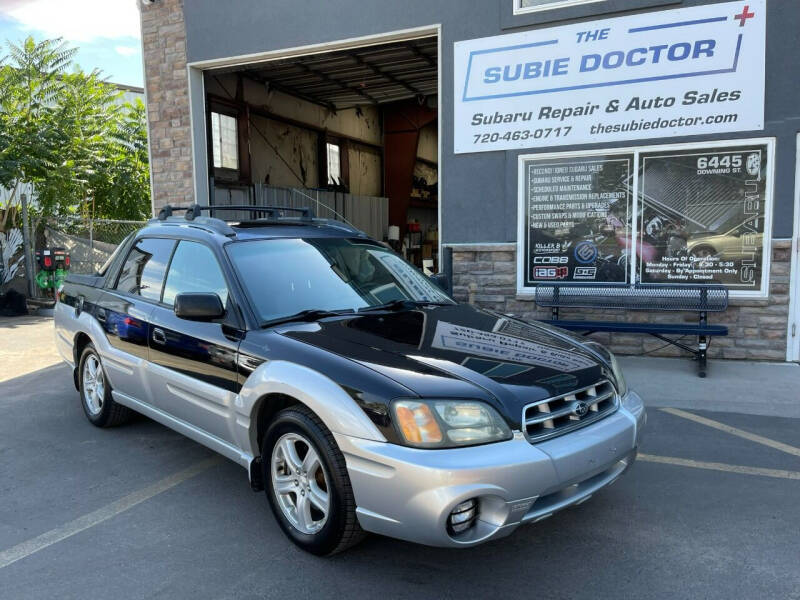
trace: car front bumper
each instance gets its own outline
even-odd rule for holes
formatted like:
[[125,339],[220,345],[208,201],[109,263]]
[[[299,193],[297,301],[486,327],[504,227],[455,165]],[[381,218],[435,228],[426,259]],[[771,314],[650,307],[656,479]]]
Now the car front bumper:
[[[599,490],[613,483],[634,461],[646,415],[641,399],[635,392],[628,392],[614,413],[598,422],[557,438],[531,445],[519,431],[509,441],[473,447],[438,450],[418,449],[335,434],[336,440],[345,457],[356,500],[358,518],[363,530],[432,546],[459,547],[469,546],[508,535],[521,524],[537,522],[564,508],[582,503]],[[460,535],[449,535],[446,522],[454,507],[471,498],[478,499],[479,515],[475,525]]]

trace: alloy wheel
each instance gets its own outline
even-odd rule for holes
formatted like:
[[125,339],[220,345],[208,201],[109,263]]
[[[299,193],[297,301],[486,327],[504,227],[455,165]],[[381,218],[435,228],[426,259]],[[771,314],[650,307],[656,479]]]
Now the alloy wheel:
[[85,405],[92,416],[99,415],[102,410],[105,396],[105,382],[101,364],[97,356],[93,354],[87,356],[83,366],[83,397]]
[[308,439],[297,433],[287,433],[280,437],[273,447],[270,470],[272,487],[278,504],[283,514],[295,529],[305,534],[314,534],[320,531],[327,521],[330,510],[330,489],[329,480],[317,451]]

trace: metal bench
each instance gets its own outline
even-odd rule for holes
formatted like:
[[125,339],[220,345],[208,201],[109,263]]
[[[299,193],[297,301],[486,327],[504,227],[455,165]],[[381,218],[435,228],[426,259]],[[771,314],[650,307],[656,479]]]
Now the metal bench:
[[[548,323],[565,329],[581,332],[585,335],[597,332],[642,333],[651,335],[693,354],[698,363],[699,377],[706,377],[708,338],[712,336],[726,336],[729,329],[725,326],[708,324],[707,313],[725,311],[728,305],[728,288],[717,285],[654,285],[618,286],[598,284],[555,284],[539,283],[536,289],[535,301],[538,306],[552,308],[552,319]],[[700,316],[697,324],[674,324],[576,320],[559,320],[559,308],[578,308],[658,311],[680,311],[697,312]],[[698,339],[697,350],[670,336],[696,335]]]

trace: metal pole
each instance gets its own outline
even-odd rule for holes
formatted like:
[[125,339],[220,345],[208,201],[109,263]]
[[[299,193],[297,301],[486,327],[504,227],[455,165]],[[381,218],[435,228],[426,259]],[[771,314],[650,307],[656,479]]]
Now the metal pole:
[[28,293],[31,298],[35,297],[35,291],[36,291],[34,279],[35,275],[33,266],[31,241],[28,218],[28,214],[27,195],[23,192],[20,197],[21,201],[23,228],[23,245],[24,261],[28,287]]

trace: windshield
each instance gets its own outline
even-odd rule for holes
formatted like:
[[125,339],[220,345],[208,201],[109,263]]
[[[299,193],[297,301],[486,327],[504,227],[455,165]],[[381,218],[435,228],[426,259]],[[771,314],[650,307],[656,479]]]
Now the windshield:
[[335,238],[249,240],[230,244],[226,248],[259,319],[268,322],[309,310],[334,311],[348,310],[353,311],[398,300],[453,304],[452,300],[418,270],[390,250],[367,240]]

